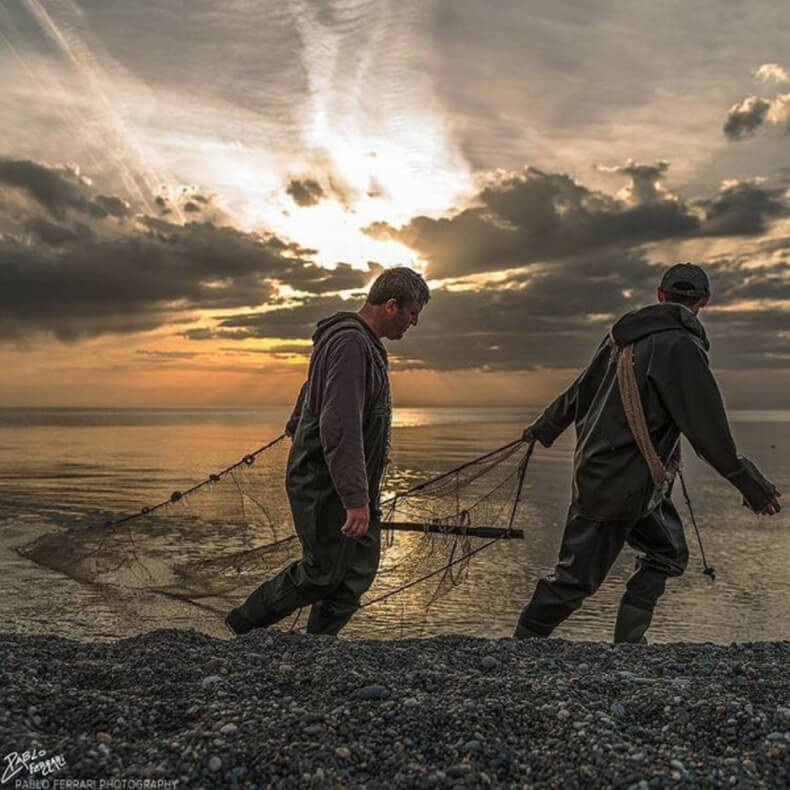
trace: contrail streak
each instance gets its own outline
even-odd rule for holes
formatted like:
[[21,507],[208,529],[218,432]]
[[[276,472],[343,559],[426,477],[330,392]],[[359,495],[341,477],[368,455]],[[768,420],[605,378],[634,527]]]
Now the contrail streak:
[[[154,213],[150,200],[151,195],[158,193],[163,181],[148,163],[146,153],[131,129],[120,102],[106,89],[107,82],[97,58],[73,26],[69,29],[59,25],[39,0],[23,0],[24,4],[39,24],[43,31],[73,66],[103,110],[101,121],[115,139],[103,139],[104,149],[118,170],[124,185],[132,198],[139,202],[150,215]],[[69,14],[80,19],[83,15],[81,9],[73,2],[61,2],[60,6]],[[139,165],[139,173],[132,172],[126,160],[126,149],[131,150]],[[184,218],[178,206],[174,205],[174,209],[181,222]],[[137,177],[142,180],[146,192],[142,190]]]
[[[51,91],[59,91],[65,99],[65,92],[57,86],[47,83],[37,74],[35,69],[26,61],[7,36],[0,29],[0,38],[13,56],[22,67],[30,78],[43,93]],[[81,131],[84,125],[78,122],[73,114],[66,113],[59,105],[55,110],[68,128],[72,129],[76,132]],[[93,165],[97,168],[101,165],[91,148],[86,151]],[[90,142],[98,147],[98,143],[91,138]]]

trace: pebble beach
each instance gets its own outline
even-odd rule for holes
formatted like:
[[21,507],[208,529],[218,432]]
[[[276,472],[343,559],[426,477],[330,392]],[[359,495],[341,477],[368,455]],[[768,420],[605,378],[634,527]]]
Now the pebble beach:
[[352,640],[259,630],[237,639],[219,640],[196,630],[160,630],[109,643],[89,643],[53,636],[0,635],[0,732],[4,749],[5,786],[62,788],[367,787],[649,788],[668,787],[789,787],[790,779],[790,643],[622,645],[449,636],[403,641]]

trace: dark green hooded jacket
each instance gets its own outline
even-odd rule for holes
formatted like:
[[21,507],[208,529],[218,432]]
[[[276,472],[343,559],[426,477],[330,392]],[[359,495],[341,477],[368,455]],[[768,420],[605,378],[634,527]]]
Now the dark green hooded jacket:
[[574,421],[578,438],[574,458],[572,511],[593,520],[631,521],[642,517],[656,504],[655,489],[647,466],[635,442],[624,412],[616,377],[615,353],[618,347],[634,344],[635,370],[651,439],[666,466],[683,433],[697,453],[741,491],[749,505],[757,509],[768,503],[776,490],[747,459],[737,456],[718,386],[709,368],[707,353],[709,345],[703,326],[692,312],[678,303],[659,303],[628,313],[615,323],[590,363],[569,388],[549,406],[531,428],[542,445],[549,446]]

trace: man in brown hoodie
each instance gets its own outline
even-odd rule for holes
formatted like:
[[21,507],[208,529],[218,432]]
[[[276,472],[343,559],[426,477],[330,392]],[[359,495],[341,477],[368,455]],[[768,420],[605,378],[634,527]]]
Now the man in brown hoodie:
[[421,275],[403,266],[384,271],[372,285],[365,304],[357,313],[343,311],[319,322],[313,337],[314,346],[307,377],[286,430],[292,439],[285,484],[304,556],[250,594],[244,603],[230,611],[225,622],[233,633],[240,634],[273,624],[302,606],[311,605],[307,633],[337,634],[358,608],[361,595],[368,589],[377,572],[380,552],[379,488],[389,449],[391,409],[387,353],[380,339],[400,340],[409,328],[417,324],[420,312],[431,296]]

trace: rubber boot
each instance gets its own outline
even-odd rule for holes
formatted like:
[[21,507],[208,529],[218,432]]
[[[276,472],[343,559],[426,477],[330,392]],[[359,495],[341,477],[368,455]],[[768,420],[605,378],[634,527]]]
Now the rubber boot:
[[531,630],[520,623],[518,623],[515,629],[513,636],[514,639],[542,639],[547,638],[547,636]]
[[652,610],[636,607],[622,602],[618,612],[614,633],[614,643],[636,643],[646,645],[647,641],[645,634],[650,624],[653,614]]
[[344,614],[337,614],[327,610],[323,601],[318,601],[312,605],[307,624],[306,631],[308,634],[321,635],[331,635],[336,636],[352,617],[354,611]]
[[227,615],[224,621],[225,625],[232,635],[237,636],[248,633],[255,627],[250,623],[234,608]]

